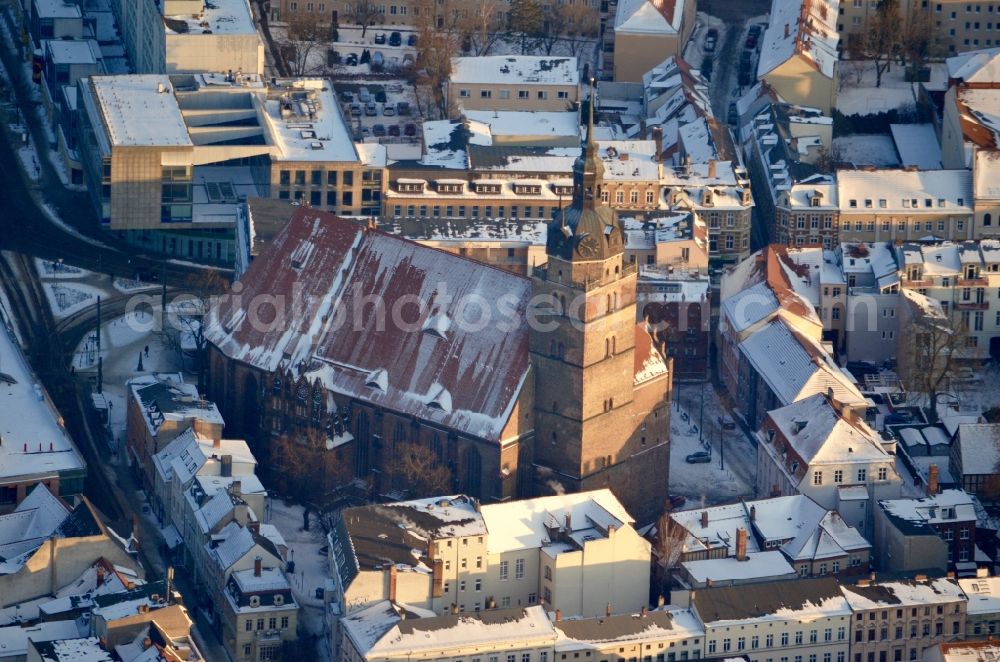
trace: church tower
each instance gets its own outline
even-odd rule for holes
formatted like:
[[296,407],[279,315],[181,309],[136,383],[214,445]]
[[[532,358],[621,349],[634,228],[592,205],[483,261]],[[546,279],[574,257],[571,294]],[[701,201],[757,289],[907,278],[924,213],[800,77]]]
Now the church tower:
[[637,324],[636,301],[637,269],[624,256],[624,236],[615,211],[602,202],[604,168],[594,136],[592,88],[586,141],[574,167],[574,193],[572,205],[561,211],[547,229],[547,264],[533,270],[534,291],[553,303],[552,314],[539,320],[531,335],[531,353],[535,376],[535,456],[537,490],[542,493],[610,488],[639,522],[651,522],[659,513],[667,497],[671,369],[668,362],[655,351],[643,324]]

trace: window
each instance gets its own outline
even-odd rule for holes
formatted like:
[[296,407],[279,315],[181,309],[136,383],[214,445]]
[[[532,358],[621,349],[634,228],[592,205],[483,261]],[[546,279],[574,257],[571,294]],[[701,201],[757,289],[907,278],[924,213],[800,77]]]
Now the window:
[[833,640],[832,639],[832,629],[830,628],[825,628],[824,631],[824,641],[828,642]]
[[517,558],[515,564],[515,579],[523,579],[524,575],[524,558]]
[[284,615],[281,619],[281,629],[287,629],[289,626],[289,617]]
[[813,471],[813,484],[818,486],[823,484],[823,475],[822,471]]
[[723,652],[727,652],[731,650],[731,642],[730,638],[724,638],[722,642],[722,650]]
[[865,482],[867,479],[867,471],[864,467],[857,470],[857,482]]
[[787,647],[789,643],[789,636],[787,632],[783,632],[785,633],[781,633],[780,641],[780,645],[783,647]]
[[768,634],[765,638],[765,646],[769,648],[774,646],[774,638],[773,634]]
[[712,654],[716,653],[716,640],[712,640],[708,642],[708,653]]
[[[842,626],[838,628],[838,634],[837,638],[839,642],[840,641],[846,639],[846,626]],[[843,662],[843,660],[838,657],[838,662]]]
[[[480,91],[480,97],[484,99],[489,99],[492,95],[492,91],[487,89],[485,89]],[[513,660],[509,661],[513,662]]]
[[499,578],[502,582],[508,580],[509,561],[504,560],[500,561],[499,568]]
[[877,479],[881,481],[887,480],[887,468],[885,467],[878,468]]
[[759,636],[755,635],[751,637],[751,649],[755,650],[759,648]]
[[253,628],[253,624],[252,619],[247,619],[245,622],[245,631],[250,632]]
[[834,483],[839,484],[843,483],[843,470],[834,470]]

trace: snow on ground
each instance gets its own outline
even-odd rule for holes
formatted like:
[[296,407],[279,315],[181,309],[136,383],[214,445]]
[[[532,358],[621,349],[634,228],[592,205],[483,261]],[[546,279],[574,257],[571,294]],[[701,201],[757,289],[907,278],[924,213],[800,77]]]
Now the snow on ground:
[[266,522],[275,526],[289,546],[288,560],[295,562],[295,572],[288,575],[294,596],[300,607],[300,621],[310,634],[319,636],[319,642],[323,641],[326,621],[324,600],[316,597],[316,588],[326,588],[329,575],[328,557],[319,552],[327,544],[324,532],[316,516],[310,514],[310,531],[303,531],[303,505],[290,504],[281,499],[270,499]]
[[879,134],[854,134],[837,137],[833,141],[834,152],[839,154],[839,160],[852,163],[856,166],[869,165],[880,167],[889,167],[901,165],[892,136]]
[[[154,372],[180,372],[183,366],[177,351],[163,346],[159,335],[151,329],[154,316],[148,312],[137,311],[107,322],[101,328],[101,353],[103,357],[103,392],[110,405],[110,421],[112,448],[120,447],[125,438],[127,381],[133,377]],[[97,358],[95,337],[93,333],[79,344],[73,358],[73,367],[76,372],[91,372],[96,378]],[[138,370],[139,354],[143,354],[143,371]],[[193,375],[185,375],[185,380],[192,383],[197,378]],[[145,347],[149,346],[149,355],[145,356]]]
[[[962,409],[980,413],[992,407],[1000,407],[1000,365],[995,362],[991,362],[987,365],[975,368],[975,372],[967,379],[953,379],[949,389],[959,398]],[[941,398],[938,402],[945,402],[945,398]]]
[[837,94],[836,108],[845,115],[867,115],[899,109],[915,109],[918,84],[904,81],[905,68],[895,65],[882,75],[881,87],[876,87],[875,63],[858,61],[842,61],[839,66],[840,84]]
[[77,283],[69,284],[43,283],[43,287],[54,315],[58,320],[83,310],[89,306],[96,304],[97,297],[104,294],[101,289],[88,285]]
[[[702,385],[684,386],[684,392],[677,391],[681,404],[679,411],[675,401],[671,411],[671,450],[670,493],[687,497],[690,506],[715,504],[735,501],[742,497],[753,498],[753,487],[745,477],[755,475],[755,450],[739,429],[727,431],[721,429],[717,418],[725,409],[716,398],[710,385],[705,385],[704,441],[699,441],[700,400],[697,391]],[[685,461],[686,455],[707,450],[712,452],[712,461],[708,463],[690,464]],[[719,438],[725,438],[725,469],[720,469]]]
[[132,279],[116,278],[113,285],[114,289],[125,294],[158,288],[159,286],[155,284],[146,282],[136,279]]
[[35,262],[36,268],[42,279],[75,279],[89,277],[93,275],[91,272],[78,267],[62,263],[39,258],[35,258]]

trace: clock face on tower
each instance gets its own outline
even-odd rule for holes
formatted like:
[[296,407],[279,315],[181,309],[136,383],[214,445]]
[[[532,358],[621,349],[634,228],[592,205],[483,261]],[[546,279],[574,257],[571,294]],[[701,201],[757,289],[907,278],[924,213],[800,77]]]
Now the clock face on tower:
[[584,258],[592,258],[597,257],[599,250],[599,244],[597,239],[591,235],[587,235],[580,240],[576,248],[578,254]]

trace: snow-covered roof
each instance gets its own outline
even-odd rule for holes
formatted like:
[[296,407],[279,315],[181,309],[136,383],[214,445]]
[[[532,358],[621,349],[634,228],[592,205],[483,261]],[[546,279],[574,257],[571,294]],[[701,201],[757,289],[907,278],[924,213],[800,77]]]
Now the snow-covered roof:
[[616,33],[628,33],[662,35],[679,35],[685,12],[685,3],[693,0],[620,0],[617,5],[617,10],[615,16],[614,29]]
[[35,550],[48,538],[56,533],[58,529],[71,513],[64,503],[51,493],[47,487],[39,483],[34,486],[28,495],[21,501],[13,512],[0,516],[0,575],[15,572],[23,565],[25,555]]
[[356,650],[366,657],[393,657],[401,651],[418,656],[430,655],[430,651],[447,651],[455,649],[488,649],[492,646],[507,646],[509,641],[517,641],[517,646],[528,648],[551,645],[556,641],[557,634],[541,605],[421,618],[407,617],[401,620],[399,612],[410,610],[404,605],[395,605],[387,601],[382,601],[341,619],[341,624]]
[[268,591],[290,590],[290,585],[284,573],[278,568],[262,568],[259,577],[254,568],[234,572],[231,576],[232,579],[243,593],[252,593]]
[[551,542],[549,528],[561,529],[568,535],[582,538],[589,535],[600,538],[605,537],[609,523],[619,528],[635,523],[621,503],[608,488],[586,492],[551,496],[509,502],[483,505],[481,509],[482,518],[489,533],[487,544],[488,552],[492,554],[515,550],[541,548],[544,543]]
[[97,41],[92,39],[61,39],[57,40],[46,40],[42,43],[47,52],[47,60],[53,64],[64,65],[97,64],[102,58],[100,47]]
[[831,387],[838,402],[854,406],[865,403],[864,397],[848,376],[815,341],[791,330],[784,320],[776,319],[741,342],[738,347],[782,403],[787,405],[817,394],[826,394]]
[[521,55],[498,55],[494,56],[464,57],[452,58],[451,84],[539,85],[579,85],[578,63],[576,57],[537,56]]
[[190,147],[194,145],[188,133],[187,127],[173,91],[169,76],[149,74],[144,75],[110,76],[94,76],[89,79],[89,85],[96,97],[98,108],[113,146],[153,146]]
[[970,578],[960,579],[957,581],[968,599],[967,610],[968,615],[995,614],[1000,612],[1000,577],[984,577],[980,578]]
[[223,35],[256,34],[256,27],[248,0],[205,0],[200,12],[196,14],[171,14],[164,16],[164,23],[168,34],[214,34]]
[[95,637],[65,639],[50,641],[32,641],[32,645],[37,653],[41,662],[112,662],[113,658],[110,653],[101,648],[99,639]]
[[131,398],[135,399],[143,415],[143,419],[151,436],[155,436],[162,423],[167,420],[175,422],[196,421],[212,425],[224,425],[224,420],[215,404],[202,398],[199,393],[196,385],[171,381],[140,379],[129,383]]
[[998,473],[998,464],[1000,464],[1000,423],[963,423],[958,426],[957,437],[958,451],[963,473],[967,475]]
[[6,659],[26,659],[29,641],[40,642],[79,638],[83,633],[75,620],[58,620],[50,622],[43,622],[27,627],[16,625],[0,628],[0,654]]
[[869,544],[854,527],[847,524],[837,512],[827,510],[805,495],[793,495],[673,512],[670,517],[689,533],[683,545],[686,553],[725,547],[728,555],[735,556],[736,531],[741,528],[754,532],[748,538],[748,552],[762,551],[757,540],[765,542],[765,548],[776,547],[792,560],[819,559],[842,556],[854,551],[871,548]]
[[682,566],[694,582],[704,586],[710,580],[717,585],[728,582],[741,583],[752,581],[787,579],[795,578],[797,574],[781,552],[777,551],[749,552],[746,558],[741,561],[734,557],[695,560],[682,562]]
[[915,532],[926,531],[928,525],[977,520],[973,499],[966,492],[959,490],[944,490],[938,494],[916,499],[910,498],[883,500],[878,503],[891,519],[899,525],[905,525],[907,532]]
[[893,213],[902,214],[931,213],[936,214],[970,213],[972,209],[973,198],[971,172],[967,170],[927,170],[878,169],[874,170],[837,170],[838,195],[841,212],[859,212],[889,214]]
[[1000,200],[1000,150],[980,149],[976,151],[973,169],[975,196],[977,200]]
[[847,419],[832,405],[825,392],[815,394],[781,408],[770,411],[767,415],[800,459],[811,467],[826,463],[839,465],[854,462],[867,462],[891,459],[888,453],[884,450],[875,433],[864,421],[854,417]]
[[912,166],[922,170],[934,170],[942,168],[942,156],[941,147],[932,124],[891,124],[890,127],[895,145],[900,157],[901,162],[904,167]]
[[840,4],[838,0],[772,0],[769,24],[762,38],[758,74],[761,78],[798,54],[826,77],[833,78],[838,57],[839,35],[836,24]]
[[32,14],[40,19],[66,19],[81,18],[82,14],[80,5],[70,0],[33,0],[32,5],[33,9]]
[[950,643],[946,642],[938,644],[935,648],[940,650],[942,662],[991,662],[1000,658],[1000,642],[986,640],[984,641],[967,641]]
[[1000,82],[1000,48],[985,49],[969,51],[947,58],[946,62],[949,78],[959,80],[968,83],[993,83]]
[[[255,259],[241,281],[244,287],[243,302],[253,302],[256,295],[274,295],[304,302],[277,324],[250,324],[247,307],[230,298],[211,312],[206,333],[207,339],[229,357],[267,371],[292,371],[293,378],[319,379],[327,390],[469,435],[497,441],[507,423],[528,372],[528,330],[523,318],[532,292],[530,279],[377,231],[327,213],[299,207],[265,253]],[[444,334],[428,332],[423,324],[432,317],[459,320],[470,297],[500,306],[485,327],[453,323]],[[364,302],[374,298],[384,302],[387,311],[400,300],[431,302],[412,324],[383,324],[384,317]],[[499,324],[508,308],[518,313],[511,325]],[[359,310],[365,313],[348,324],[332,323]],[[368,377],[382,370],[386,376],[378,383]],[[447,288],[449,299],[437,301],[440,288]]]
[[260,115],[266,123],[269,140],[279,150],[275,156],[278,160],[291,161],[329,161],[357,163],[360,159],[332,85],[326,79],[295,79],[283,82],[282,95],[276,96],[274,87],[256,90],[254,98],[261,108]]
[[55,408],[37,377],[8,331],[0,328],[0,440],[0,485],[15,483],[31,483],[43,478],[57,477],[61,472],[85,470],[86,465],[62,423],[62,417]]
[[554,651],[574,651],[582,649],[601,649],[617,643],[640,644],[645,641],[682,640],[704,636],[704,628],[690,609],[682,609],[668,606],[638,614],[626,614],[595,618],[575,618],[558,620],[553,623],[558,635]]
[[582,132],[577,111],[552,112],[532,111],[503,111],[463,110],[463,114],[470,120],[486,125],[491,136],[534,136],[542,138],[547,137],[568,137],[579,138]]
[[854,611],[870,610],[891,607],[928,605],[963,601],[965,596],[958,582],[954,579],[939,578],[935,579],[883,581],[874,584],[862,585],[842,584],[843,594]]
[[701,621],[708,626],[717,627],[753,621],[801,621],[851,615],[850,607],[840,590],[838,581],[831,577],[802,579],[741,585],[733,587],[721,587],[697,590],[692,596],[692,604]]

